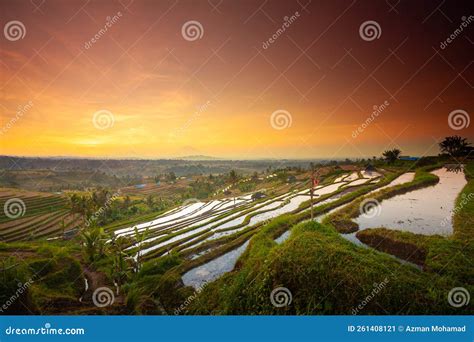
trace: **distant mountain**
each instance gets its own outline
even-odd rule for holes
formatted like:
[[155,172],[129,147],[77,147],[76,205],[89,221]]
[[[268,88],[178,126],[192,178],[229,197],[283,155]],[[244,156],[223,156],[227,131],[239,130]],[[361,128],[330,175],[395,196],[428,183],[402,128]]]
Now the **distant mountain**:
[[175,159],[182,160],[187,160],[191,161],[200,160],[218,160],[223,158],[218,158],[210,156],[200,155],[191,155],[189,156],[178,157]]

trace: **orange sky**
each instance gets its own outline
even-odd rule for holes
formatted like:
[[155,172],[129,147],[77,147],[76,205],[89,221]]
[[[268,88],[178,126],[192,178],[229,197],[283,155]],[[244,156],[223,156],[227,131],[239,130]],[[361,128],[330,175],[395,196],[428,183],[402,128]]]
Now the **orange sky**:
[[[313,158],[364,157],[381,154],[384,149],[398,147],[407,155],[437,154],[436,142],[446,135],[459,134],[473,139],[474,125],[454,131],[448,124],[448,114],[454,110],[465,110],[469,120],[473,109],[474,70],[472,62],[473,23],[442,51],[440,45],[462,22],[461,17],[470,7],[444,5],[436,12],[436,3],[419,8],[411,4],[399,4],[394,9],[382,1],[375,1],[369,9],[366,2],[333,1],[291,2],[224,1],[219,4],[206,1],[52,1],[40,2],[1,0],[0,15],[2,28],[15,19],[25,26],[25,35],[22,39],[8,40],[5,32],[0,38],[0,155],[126,157],[158,158],[200,154],[228,158]],[[380,37],[371,41],[364,41],[359,34],[360,24],[374,19],[381,28]],[[191,42],[182,35],[182,26],[193,19],[202,26],[201,37]],[[381,106],[386,100],[389,105],[355,138],[353,132],[369,118],[375,105]],[[265,50],[262,45],[293,15],[294,21]],[[89,42],[115,14],[114,21],[94,44]],[[277,110],[285,120],[282,128],[270,119]],[[29,107],[17,114],[29,102]]]

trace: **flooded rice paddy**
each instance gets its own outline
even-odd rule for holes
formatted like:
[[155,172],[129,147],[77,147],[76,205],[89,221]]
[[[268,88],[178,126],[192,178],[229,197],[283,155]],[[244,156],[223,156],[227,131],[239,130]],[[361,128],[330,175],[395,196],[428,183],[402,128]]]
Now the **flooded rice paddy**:
[[[135,228],[140,231],[148,230],[151,234],[142,244],[140,255],[145,255],[157,249],[167,253],[170,249],[182,246],[181,250],[189,252],[207,242],[232,235],[250,227],[284,214],[294,212],[299,206],[310,199],[308,188],[301,188],[258,201],[252,201],[251,194],[236,198],[192,203],[169,211],[150,221],[116,231],[117,236],[133,235]],[[418,190],[382,201],[380,215],[372,218],[359,217],[355,220],[362,228],[385,226],[392,229],[408,230],[416,233],[449,235],[453,230],[450,216],[456,197],[466,183],[463,173],[456,174],[442,169],[432,172],[440,178],[440,182],[435,186]],[[184,284],[197,288],[208,282],[212,281],[234,268],[236,262],[248,245],[248,241],[239,247],[185,273],[182,278]],[[336,178],[333,183],[317,187],[314,192],[315,198],[336,193],[315,205],[320,206],[337,200],[353,187],[380,181],[382,175],[378,172],[362,172],[350,172]],[[413,181],[415,172],[408,172],[399,176],[389,184],[372,192]],[[191,259],[197,259],[213,250],[208,248],[187,256]],[[284,242],[291,234],[287,231],[274,240],[279,244]],[[364,245],[352,234],[346,234],[345,238],[359,245]],[[344,205],[314,219],[320,222],[327,215],[343,207]],[[348,188],[342,194],[340,190]],[[136,244],[130,248],[140,247]]]
[[189,271],[183,275],[182,279],[185,286],[191,286],[195,288],[201,287],[207,283],[216,279],[226,272],[232,271],[238,259],[243,254],[249,243],[248,241],[241,246],[206,263]]
[[437,234],[445,236],[451,235],[453,231],[452,220],[452,211],[454,208],[456,198],[467,182],[463,172],[450,172],[445,168],[431,172],[439,177],[439,183],[433,186],[417,190],[393,197],[382,202],[379,207],[375,215],[361,215],[353,221],[358,223],[361,230],[366,228],[383,227],[420,234],[429,235]]

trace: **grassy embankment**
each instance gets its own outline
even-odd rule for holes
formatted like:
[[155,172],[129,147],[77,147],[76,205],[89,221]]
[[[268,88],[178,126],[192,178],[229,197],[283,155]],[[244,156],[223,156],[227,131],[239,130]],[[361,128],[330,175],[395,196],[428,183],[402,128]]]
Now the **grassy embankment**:
[[32,242],[28,243],[0,243],[0,258],[2,262],[0,289],[0,303],[12,303],[5,312],[11,314],[48,314],[75,309],[79,306],[78,299],[84,288],[84,283],[82,275],[82,268],[78,260],[80,256],[80,249],[51,242]]
[[[273,239],[274,233],[283,222],[283,218],[268,225],[252,239],[249,247],[239,261],[235,270],[207,286],[188,308],[189,314],[349,314],[372,293],[377,284],[385,283],[383,289],[362,308],[361,314],[412,314],[463,313],[449,306],[446,300],[447,293],[455,284],[454,280],[434,274],[422,272],[412,267],[400,263],[387,255],[372,250],[359,247],[344,239],[333,228],[313,222],[305,222],[293,227],[291,236],[285,243],[277,246]],[[287,307],[277,308],[272,305],[269,298],[272,290],[281,286],[288,288],[292,292],[293,302]]]
[[446,237],[436,235],[430,236],[380,228],[367,229],[357,233],[357,237],[365,243],[379,250],[396,255],[400,258],[411,261],[424,266],[426,271],[445,275],[457,280],[461,284],[474,284],[474,269],[471,264],[474,259],[474,162],[470,162],[466,167],[466,178],[468,182],[456,200],[453,218],[453,235]]
[[[248,249],[239,260],[235,270],[207,286],[188,308],[188,313],[195,314],[348,314],[373,292],[374,283],[380,283],[387,279],[386,285],[359,313],[374,314],[465,314],[470,312],[470,307],[456,308],[451,307],[446,300],[449,290],[456,286],[465,286],[472,292],[473,288],[467,279],[473,279],[469,270],[469,260],[458,259],[459,250],[454,250],[438,244],[436,253],[432,251],[433,259],[430,265],[437,265],[438,271],[429,270],[422,272],[408,265],[403,265],[389,256],[371,249],[358,247],[342,238],[330,225],[325,226],[314,223],[303,223],[293,228],[291,236],[288,241],[278,247],[273,239],[284,231],[283,226],[292,226],[295,218],[291,216],[277,218],[267,225],[254,236]],[[397,186],[394,192],[381,191],[379,200],[437,182],[425,170],[418,170],[414,181],[403,186]],[[271,305],[269,298],[271,291],[278,286],[286,286],[293,293],[293,303],[288,307],[276,308]],[[472,207],[466,206],[455,222],[462,220],[466,223],[464,228],[456,228],[455,235],[472,241]],[[447,258],[460,265],[450,265]],[[463,193],[469,192],[469,188],[465,188]]]

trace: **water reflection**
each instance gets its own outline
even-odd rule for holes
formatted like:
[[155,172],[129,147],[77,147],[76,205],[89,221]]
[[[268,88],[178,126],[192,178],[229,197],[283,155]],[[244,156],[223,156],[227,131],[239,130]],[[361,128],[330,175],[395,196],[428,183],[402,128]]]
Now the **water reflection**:
[[446,164],[445,167],[448,172],[454,172],[456,173],[463,172],[464,169],[462,164]]
[[467,182],[463,172],[455,172],[449,171],[446,167],[432,172],[440,178],[439,183],[434,186],[417,190],[401,195],[396,196],[382,202],[380,206],[380,214],[375,216],[360,216],[355,220],[359,225],[360,229],[383,227],[399,230],[408,231],[415,233],[429,235],[438,234],[446,236],[452,234],[453,230],[452,223],[452,213],[456,198]]
[[249,243],[248,241],[236,249],[233,250],[214,259],[207,263],[193,269],[184,274],[182,278],[184,285],[197,288],[220,277],[224,273],[232,271],[239,257],[243,254]]

